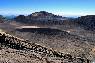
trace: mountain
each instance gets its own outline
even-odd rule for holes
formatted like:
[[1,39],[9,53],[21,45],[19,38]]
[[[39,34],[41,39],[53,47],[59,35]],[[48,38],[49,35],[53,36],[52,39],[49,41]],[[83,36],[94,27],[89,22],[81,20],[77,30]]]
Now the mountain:
[[3,23],[5,19],[5,16],[4,18],[1,14],[0,17],[0,23]]
[[18,22],[31,23],[35,23],[33,22],[39,23],[40,20],[40,24],[42,22],[43,24],[43,22],[47,23],[47,21],[51,23],[54,21],[62,21],[66,18],[58,15],[55,15],[51,13],[49,13],[45,11],[39,11],[41,12],[36,12],[31,14],[27,16],[21,15],[17,16],[14,20]]
[[10,20],[15,18],[17,16],[13,15],[8,15],[10,16],[5,16],[6,19]]
[[95,15],[88,15],[86,16],[82,16],[78,18],[77,19],[78,24],[84,28],[88,30],[95,30]]

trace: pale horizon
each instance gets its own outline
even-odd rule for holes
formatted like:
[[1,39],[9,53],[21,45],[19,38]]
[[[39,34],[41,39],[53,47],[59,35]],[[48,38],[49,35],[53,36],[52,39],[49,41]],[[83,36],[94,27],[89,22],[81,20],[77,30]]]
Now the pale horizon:
[[25,15],[26,15],[36,12],[42,11],[46,11],[50,13],[57,14],[55,15],[68,16],[80,16],[91,15],[95,15],[95,7],[94,9],[95,3],[94,4],[95,0],[1,0],[0,3],[0,14],[3,15],[22,15],[20,14]]

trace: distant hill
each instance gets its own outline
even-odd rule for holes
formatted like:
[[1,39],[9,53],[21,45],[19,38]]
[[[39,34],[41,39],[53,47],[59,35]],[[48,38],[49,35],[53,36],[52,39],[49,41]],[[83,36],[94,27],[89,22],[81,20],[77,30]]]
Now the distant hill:
[[0,15],[0,21],[1,23],[11,21],[17,16],[11,15],[7,16],[5,15]]
[[[64,17],[57,15],[55,15],[51,13],[49,13],[45,11],[39,11],[41,12],[36,12],[29,15],[28,16],[20,15],[13,19],[15,20],[15,21],[23,23],[36,24],[40,24],[44,25],[42,24],[49,25],[55,24],[56,26],[56,24],[59,25],[67,25],[63,23],[66,22],[67,22],[67,24],[71,23],[73,25],[74,23],[74,25],[77,24],[75,25],[79,24],[79,28],[80,26],[87,30],[95,30],[95,15],[91,15],[83,16],[76,18],[72,18]],[[73,21],[73,24],[72,23]]]
[[17,16],[13,15],[8,15],[10,16],[5,16],[6,19],[10,20],[15,18]]
[[86,16],[82,16],[78,18],[77,19],[78,24],[84,28],[88,30],[95,30],[95,15],[88,15]]
[[5,16],[4,18],[1,14],[0,17],[0,23],[3,23],[5,19]]
[[[28,16],[20,15],[18,16],[14,20],[18,22],[24,22],[24,23],[35,23],[36,22],[36,23],[47,23],[47,22],[50,24],[50,23],[52,23],[52,22],[54,23],[55,22],[57,21],[62,21],[65,20],[66,18],[58,15],[55,15],[51,13],[49,13],[45,11],[36,12],[29,15]],[[53,21],[55,21],[53,22]]]

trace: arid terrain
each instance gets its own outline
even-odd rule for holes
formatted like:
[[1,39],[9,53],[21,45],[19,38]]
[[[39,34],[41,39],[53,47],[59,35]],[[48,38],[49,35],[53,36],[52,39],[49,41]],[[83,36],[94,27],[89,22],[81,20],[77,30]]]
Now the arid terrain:
[[[12,44],[12,42],[11,39],[14,40],[12,38],[7,42],[6,40],[0,42],[0,63],[31,63],[94,63],[95,59],[95,36],[94,27],[90,30],[88,30],[78,24],[79,22],[78,23],[71,21],[64,21],[64,23],[60,25],[58,24],[54,25],[56,24],[51,25],[45,24],[46,25],[40,24],[38,26],[38,22],[37,24],[31,24],[19,22],[13,21],[12,22],[8,22],[0,23],[0,33],[4,32],[11,35],[19,38],[22,39],[26,40],[26,42],[22,41],[18,43],[17,44],[15,40]],[[42,55],[36,52],[36,53],[31,52],[32,48],[31,50],[32,45],[29,45],[29,44],[34,44],[32,43],[39,44],[40,44],[40,47],[44,47],[48,50],[49,49],[53,51],[52,54],[55,55],[57,55],[53,53],[56,52],[61,52],[63,54],[63,58],[57,57],[50,57]],[[0,35],[1,39],[2,40],[3,40],[3,36],[2,34]],[[28,45],[27,41],[29,43]],[[58,53],[59,56],[60,53]],[[34,48],[33,50],[35,51]],[[11,45],[8,45],[9,44]],[[19,44],[21,45],[18,45]]]

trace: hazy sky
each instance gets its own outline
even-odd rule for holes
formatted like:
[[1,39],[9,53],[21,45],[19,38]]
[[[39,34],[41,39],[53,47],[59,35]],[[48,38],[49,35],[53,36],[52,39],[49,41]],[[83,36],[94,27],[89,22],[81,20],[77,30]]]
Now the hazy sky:
[[34,12],[41,11],[46,11],[51,12],[58,15],[58,14],[61,15],[82,15],[95,14],[95,0],[0,0],[0,14],[4,14],[2,15],[6,14],[11,15],[12,14],[16,15],[14,14],[30,14]]

